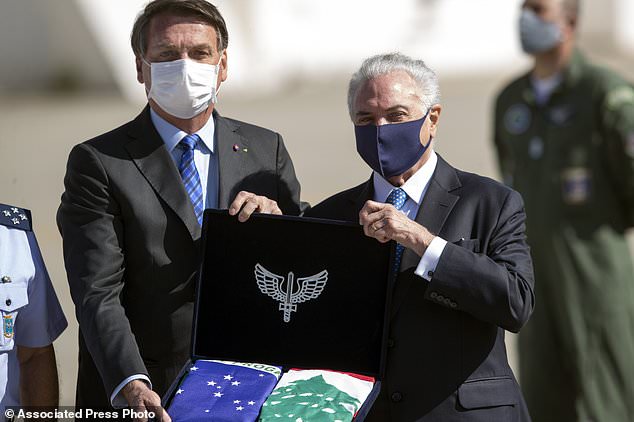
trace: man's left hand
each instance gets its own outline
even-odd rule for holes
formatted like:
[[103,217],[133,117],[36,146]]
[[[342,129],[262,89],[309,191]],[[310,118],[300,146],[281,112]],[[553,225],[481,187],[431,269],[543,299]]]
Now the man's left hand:
[[277,202],[266,197],[257,195],[256,194],[244,191],[240,191],[229,208],[229,215],[238,215],[238,220],[242,222],[246,221],[254,212],[280,215],[283,213],[278,206]]
[[393,240],[414,251],[418,256],[422,256],[429,245],[435,236],[428,231],[425,227],[408,218],[405,214],[399,211],[393,206],[389,204],[372,201],[367,201],[359,214],[359,223],[363,225],[364,233],[368,236],[374,238],[383,243]]

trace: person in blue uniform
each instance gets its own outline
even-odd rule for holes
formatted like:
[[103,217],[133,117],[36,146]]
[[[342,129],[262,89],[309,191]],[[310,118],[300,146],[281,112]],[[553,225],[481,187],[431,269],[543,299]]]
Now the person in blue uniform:
[[67,322],[55,293],[34,234],[32,230],[30,211],[16,207],[0,204],[0,305],[2,330],[0,336],[0,414],[4,414],[6,406],[57,406],[59,398],[58,387],[58,377],[53,342],[67,327]]

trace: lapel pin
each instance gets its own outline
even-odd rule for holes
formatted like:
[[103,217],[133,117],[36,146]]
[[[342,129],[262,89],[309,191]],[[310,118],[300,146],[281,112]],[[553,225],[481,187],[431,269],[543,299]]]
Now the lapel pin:
[[238,144],[234,144],[232,148],[234,152],[238,152],[240,149],[239,145]]
[[243,148],[243,152],[248,152],[248,148]]

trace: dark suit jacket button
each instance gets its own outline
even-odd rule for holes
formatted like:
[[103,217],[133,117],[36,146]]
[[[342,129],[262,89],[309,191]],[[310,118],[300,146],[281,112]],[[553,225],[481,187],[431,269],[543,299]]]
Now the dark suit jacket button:
[[430,293],[430,297],[433,299],[437,297],[438,296],[437,292],[434,291]]
[[393,348],[395,344],[394,340],[390,338],[389,340],[388,338],[387,345],[389,348]]
[[451,302],[450,305],[450,307],[454,309],[457,308],[457,303],[455,302]]
[[437,301],[439,302],[443,302],[444,300],[444,296],[440,295],[439,294],[436,298]]
[[451,302],[452,303],[450,299],[449,298],[445,298],[443,302],[445,305],[450,306]]
[[391,396],[391,400],[394,402],[400,402],[402,399],[403,398],[401,393],[399,392],[393,392]]

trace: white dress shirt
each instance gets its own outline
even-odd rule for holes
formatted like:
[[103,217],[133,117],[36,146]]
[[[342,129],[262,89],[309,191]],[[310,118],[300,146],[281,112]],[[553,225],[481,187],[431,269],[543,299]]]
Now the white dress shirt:
[[[407,199],[400,211],[413,220],[415,219],[432,177],[437,163],[437,154],[432,150],[429,158],[426,163],[403,184],[400,188],[404,190],[407,195]],[[436,236],[429,245],[422,257],[414,273],[429,282],[432,278],[438,262],[447,242],[440,237]],[[388,196],[391,191],[396,188],[379,174],[374,172],[373,176],[374,190],[374,195],[373,200],[377,202],[386,202]]]
[[540,79],[533,77],[530,78],[531,84],[535,95],[536,103],[541,106],[547,103],[555,89],[559,86],[563,79],[562,73],[558,73],[550,77],[544,79]]
[[[218,208],[218,197],[219,183],[217,154],[214,153],[215,147],[215,122],[211,117],[206,124],[196,133],[202,141],[197,144],[194,150],[194,162],[199,175],[202,191],[207,193],[203,196],[203,208]],[[177,145],[188,134],[161,118],[154,110],[150,109],[151,119],[178,169],[184,150]],[[127,402],[120,392],[125,385],[136,379],[144,380],[152,388],[151,380],[143,374],[135,374],[124,379],[113,391],[110,400],[113,407],[120,408],[127,406]]]

